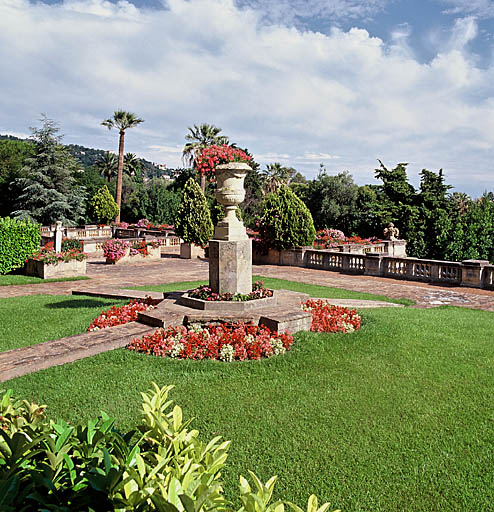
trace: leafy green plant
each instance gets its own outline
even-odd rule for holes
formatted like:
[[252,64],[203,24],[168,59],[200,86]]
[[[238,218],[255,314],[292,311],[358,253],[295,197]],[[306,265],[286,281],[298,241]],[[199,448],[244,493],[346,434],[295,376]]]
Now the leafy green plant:
[[93,196],[90,201],[90,209],[92,217],[100,221],[107,223],[114,219],[119,212],[119,208],[116,202],[110,193],[107,185],[103,185]]
[[175,233],[187,243],[194,243],[198,245],[205,246],[213,234],[213,225],[207,201],[199,186],[193,178],[189,178],[185,185],[181,203],[177,211],[175,222]]
[[61,249],[62,253],[73,249],[83,252],[83,244],[81,240],[75,239],[76,238],[72,239],[67,238],[62,240]]
[[6,217],[0,219],[0,274],[6,274],[12,270],[23,267],[26,260],[40,247],[41,237],[39,225],[28,220],[19,220]]
[[262,211],[262,218],[258,221],[258,226],[261,243],[266,247],[281,250],[296,246],[305,246],[312,245],[316,235],[316,233],[310,212],[303,202],[286,186],[282,186],[275,192],[268,195],[264,201]]
[[[220,474],[228,455],[229,442],[216,437],[206,444],[199,440],[199,431],[187,429],[191,421],[183,421],[181,408],[167,398],[172,386],[159,387],[154,383],[154,389],[142,394],[142,420],[137,441],[131,441],[136,432],[121,434],[114,429],[114,421],[104,413],[99,418],[88,421],[87,425],[75,427],[63,421],[54,422],[45,420],[43,407],[13,399],[10,392],[5,393],[0,403],[0,507],[5,512],[21,510],[52,510],[63,511],[96,510],[186,512],[232,511],[231,504],[224,498]],[[251,488],[247,480],[241,478],[240,487],[242,506],[239,512],[283,512],[284,506],[281,501],[269,505],[276,477],[264,484],[251,472],[255,488]],[[318,510],[316,497],[310,496],[307,512],[326,512],[327,503]],[[288,504],[296,512],[301,510],[294,505]]]

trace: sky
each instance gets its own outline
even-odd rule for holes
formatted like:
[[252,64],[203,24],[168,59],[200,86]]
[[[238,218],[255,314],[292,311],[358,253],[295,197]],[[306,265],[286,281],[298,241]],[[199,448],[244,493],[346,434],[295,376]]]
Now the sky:
[[0,133],[27,137],[43,113],[59,123],[64,142],[117,151],[118,134],[100,125],[116,108],[134,112],[146,122],[126,132],[126,150],[169,167],[182,167],[181,155],[189,125],[204,123],[215,124],[240,147],[248,149],[262,166],[275,162],[295,168],[309,179],[317,177],[322,163],[330,175],[348,170],[358,184],[377,183],[373,175],[379,159],[389,168],[407,161],[410,181],[418,187],[420,170],[442,170],[453,189],[478,197],[486,190],[494,190],[494,0],[136,0],[132,1],[85,0],[0,0]]

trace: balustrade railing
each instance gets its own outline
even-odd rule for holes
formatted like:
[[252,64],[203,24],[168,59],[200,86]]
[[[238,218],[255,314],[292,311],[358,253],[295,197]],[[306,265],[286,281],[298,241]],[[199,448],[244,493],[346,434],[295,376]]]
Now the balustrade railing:
[[[289,258],[290,250],[282,251],[287,254],[279,259],[279,264],[356,274],[355,273],[368,275],[452,285],[476,287],[494,290],[494,265],[490,265],[487,261],[477,260],[467,260],[463,262],[453,262],[403,257],[395,257],[379,252],[371,252],[360,254],[349,252],[340,252],[338,248],[328,249],[297,248],[297,258]],[[262,254],[255,254],[255,258],[259,264],[266,263],[273,265],[273,261],[263,260]]]
[[488,266],[484,267],[484,271],[482,287],[488,289],[494,289],[494,265],[492,266]]

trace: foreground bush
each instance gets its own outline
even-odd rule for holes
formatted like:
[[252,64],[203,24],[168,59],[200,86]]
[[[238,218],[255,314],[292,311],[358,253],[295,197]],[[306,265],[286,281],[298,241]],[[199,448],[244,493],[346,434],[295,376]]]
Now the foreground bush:
[[40,247],[41,237],[39,225],[26,220],[19,220],[6,217],[0,219],[0,274],[6,274],[11,271],[24,266],[25,261]]
[[[229,442],[221,442],[219,437],[215,437],[207,444],[199,440],[198,431],[188,429],[190,421],[182,422],[182,409],[167,399],[171,386],[160,388],[154,383],[154,390],[142,394],[142,423],[137,432],[132,431],[123,435],[114,430],[114,421],[105,414],[83,426],[75,427],[63,421],[47,421],[44,415],[45,407],[13,399],[8,391],[0,403],[0,510],[5,512],[45,510],[68,511],[145,511],[184,512],[233,511],[232,505],[225,500],[219,474],[225,464]],[[276,476],[264,484],[252,473],[253,489],[244,477],[240,477],[240,498],[242,505],[238,512],[283,512],[284,504],[280,501],[270,504]],[[310,496],[307,507],[307,512],[326,512],[329,503],[318,508],[316,496]],[[286,504],[296,512],[302,512],[300,508],[288,502]],[[137,441],[130,441],[137,433]]]

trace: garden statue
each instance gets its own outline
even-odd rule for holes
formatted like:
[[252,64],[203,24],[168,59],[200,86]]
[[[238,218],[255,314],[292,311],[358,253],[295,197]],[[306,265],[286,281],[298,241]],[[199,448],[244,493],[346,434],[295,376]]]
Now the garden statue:
[[397,240],[399,236],[399,229],[395,227],[393,223],[392,222],[388,224],[388,225],[384,230],[384,237],[392,241]]

